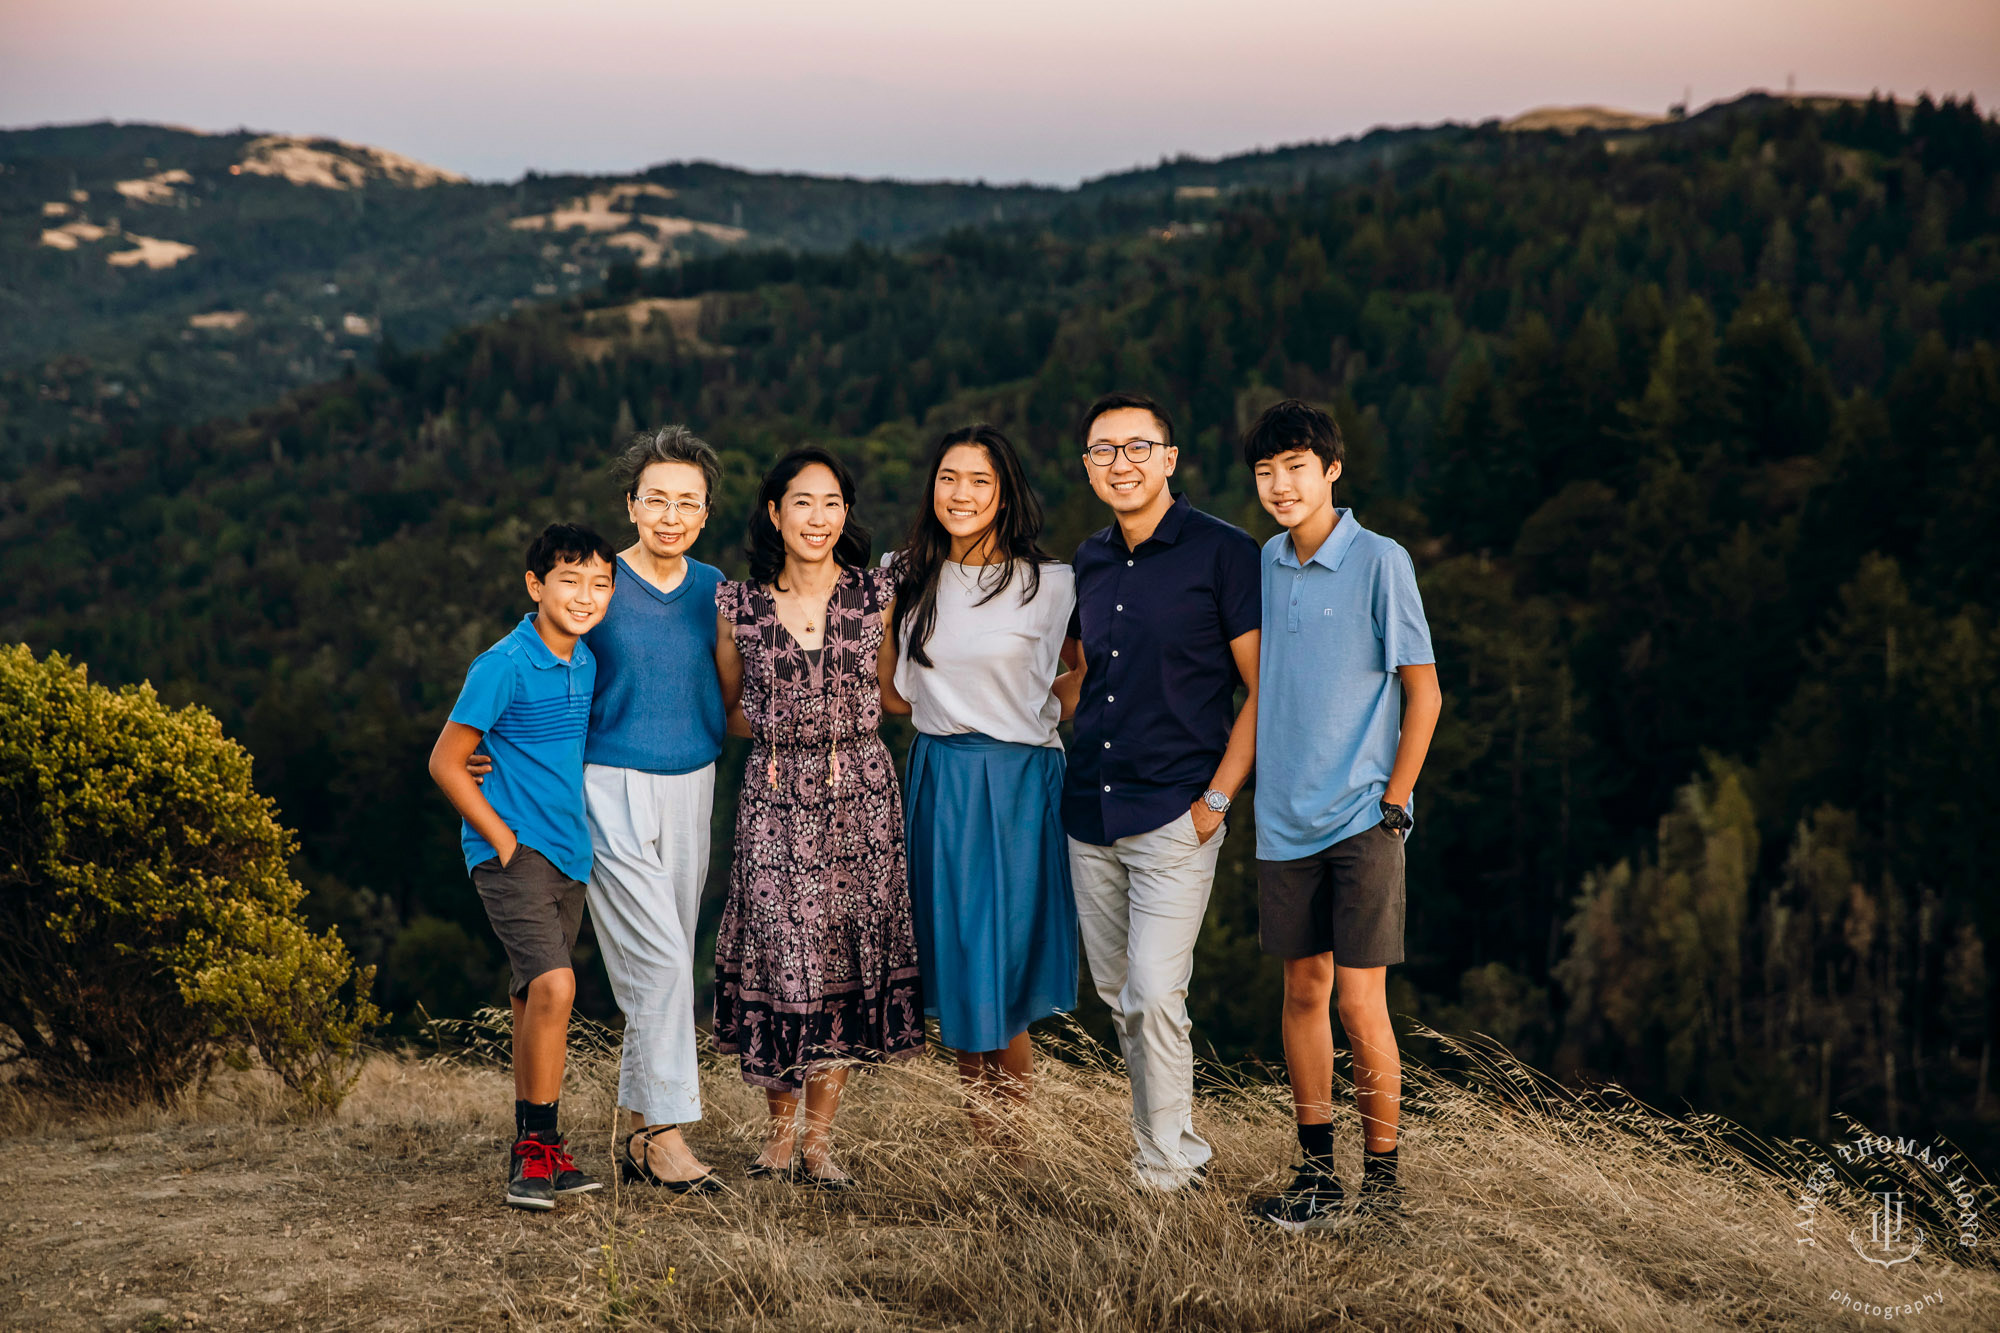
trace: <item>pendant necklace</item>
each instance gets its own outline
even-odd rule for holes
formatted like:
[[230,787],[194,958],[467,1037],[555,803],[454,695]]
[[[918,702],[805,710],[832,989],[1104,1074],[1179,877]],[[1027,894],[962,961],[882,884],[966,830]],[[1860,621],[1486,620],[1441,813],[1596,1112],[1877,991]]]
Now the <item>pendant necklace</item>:
[[[837,724],[838,720],[838,696],[833,699],[833,721],[835,725],[831,728],[827,779],[825,784],[831,789],[837,782],[840,770],[838,754]],[[770,787],[775,790],[779,784],[778,761],[774,751],[767,764],[767,779]],[[825,698],[826,686],[831,678],[823,658],[829,645],[823,642],[820,650],[822,657],[818,666],[822,679],[822,697]],[[809,635],[815,631],[816,623],[812,615],[805,619],[805,630]],[[775,610],[775,588],[773,600]]]
[[[827,700],[830,693],[829,720],[829,758],[826,785],[830,792],[836,785],[839,775],[838,741],[839,697],[837,690],[828,690],[833,684],[833,664],[827,660],[832,644],[823,637],[819,667],[822,685],[822,699]],[[838,585],[829,595],[828,606],[838,595]],[[813,630],[813,622],[808,618],[807,625],[808,633]]]

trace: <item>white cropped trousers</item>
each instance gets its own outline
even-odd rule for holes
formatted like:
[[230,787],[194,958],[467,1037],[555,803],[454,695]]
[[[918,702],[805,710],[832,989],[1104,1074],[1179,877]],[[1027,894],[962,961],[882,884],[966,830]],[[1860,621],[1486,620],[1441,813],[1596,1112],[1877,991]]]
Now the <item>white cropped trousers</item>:
[[618,1100],[621,1107],[639,1114],[647,1125],[687,1124],[701,1118],[695,1039],[693,947],[700,901],[708,867],[715,770],[712,764],[689,774],[661,775],[599,765],[584,767],[585,804],[594,852],[587,897],[594,929],[616,1001],[625,1017]]

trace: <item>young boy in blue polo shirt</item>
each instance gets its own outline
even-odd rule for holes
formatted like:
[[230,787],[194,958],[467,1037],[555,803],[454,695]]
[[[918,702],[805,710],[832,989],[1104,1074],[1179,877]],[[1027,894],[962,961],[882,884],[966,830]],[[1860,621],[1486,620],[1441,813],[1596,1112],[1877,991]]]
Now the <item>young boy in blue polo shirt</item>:
[[1344,1191],[1332,1167],[1332,1080],[1334,1053],[1329,1006],[1335,996],[1351,1050],[1364,1150],[1359,1211],[1392,1210],[1401,1200],[1395,1177],[1401,1067],[1385,992],[1387,966],[1404,960],[1404,840],[1413,826],[1410,801],[1442,705],[1430,639],[1411,558],[1395,541],[1368,531],[1335,498],[1345,452],[1337,425],[1328,415],[1296,399],[1270,407],[1245,434],[1242,447],[1264,508],[1286,529],[1263,546],[1256,810],[1261,946],[1284,960],[1283,1038],[1304,1161],[1288,1189],[1253,1203],[1256,1216],[1291,1231],[1324,1227],[1336,1219]]
[[[558,1128],[558,1105],[575,982],[570,960],[583,910],[592,854],[583,801],[583,752],[596,675],[595,661],[580,637],[601,621],[615,586],[615,554],[601,535],[577,525],[552,524],[528,547],[526,589],[536,607],[508,635],[476,658],[431,755],[428,771],[463,818],[462,844],[469,873],[511,965],[516,1136],[508,1161],[506,1203],[517,1208],[551,1210],[557,1197],[597,1190],[601,1184],[576,1168]],[[466,762],[477,748],[495,762],[483,785],[467,773]]]

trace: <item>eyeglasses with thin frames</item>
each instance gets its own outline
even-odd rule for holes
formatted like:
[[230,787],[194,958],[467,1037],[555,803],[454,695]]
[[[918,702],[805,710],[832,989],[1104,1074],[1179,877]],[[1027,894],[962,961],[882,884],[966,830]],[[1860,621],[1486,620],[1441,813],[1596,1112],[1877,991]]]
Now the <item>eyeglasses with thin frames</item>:
[[1131,463],[1140,464],[1146,462],[1155,448],[1165,448],[1160,442],[1140,439],[1125,442],[1121,444],[1099,443],[1088,447],[1084,455],[1092,465],[1102,468],[1112,467],[1121,450]]
[[705,501],[672,499],[656,495],[647,495],[635,499],[636,506],[651,517],[670,516],[688,521],[699,519],[709,507]]

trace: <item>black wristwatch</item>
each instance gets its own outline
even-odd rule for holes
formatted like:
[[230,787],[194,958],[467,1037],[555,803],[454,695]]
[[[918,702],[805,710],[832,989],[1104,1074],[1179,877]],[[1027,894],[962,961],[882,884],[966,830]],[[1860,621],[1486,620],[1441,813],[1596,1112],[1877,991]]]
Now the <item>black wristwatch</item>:
[[1385,799],[1380,802],[1380,809],[1383,815],[1382,825],[1393,832],[1407,832],[1413,825],[1413,819],[1404,807],[1391,803]]

